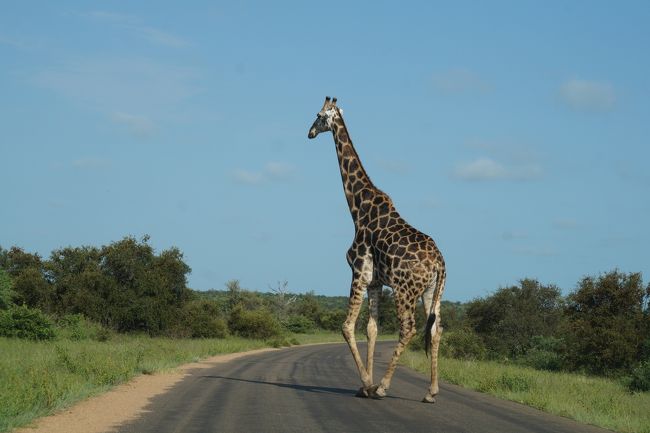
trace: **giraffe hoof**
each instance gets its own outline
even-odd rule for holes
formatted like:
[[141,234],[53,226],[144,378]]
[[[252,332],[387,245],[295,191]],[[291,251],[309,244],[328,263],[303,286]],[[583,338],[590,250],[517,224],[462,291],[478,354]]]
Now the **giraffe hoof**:
[[436,402],[436,401],[435,397],[429,394],[427,394],[422,400],[422,402],[427,403],[428,403],[432,404]]
[[380,385],[374,385],[368,389],[368,393],[371,398],[376,399],[383,399],[386,395],[386,390]]
[[369,397],[369,393],[367,388],[361,387],[357,392],[355,395],[357,397],[363,398],[367,398]]

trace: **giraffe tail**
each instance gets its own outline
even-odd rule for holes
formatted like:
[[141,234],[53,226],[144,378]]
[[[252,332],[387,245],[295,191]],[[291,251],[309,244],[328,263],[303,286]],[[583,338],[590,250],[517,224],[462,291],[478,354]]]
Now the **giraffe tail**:
[[436,314],[432,311],[429,315],[426,325],[425,329],[424,342],[425,352],[428,358],[431,351],[432,328],[435,323],[436,318]]

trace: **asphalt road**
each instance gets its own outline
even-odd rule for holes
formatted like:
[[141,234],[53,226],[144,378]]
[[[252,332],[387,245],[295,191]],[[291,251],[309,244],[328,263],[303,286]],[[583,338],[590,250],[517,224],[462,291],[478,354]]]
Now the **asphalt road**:
[[[121,433],[299,432],[303,433],[320,432],[385,432],[389,433],[410,432],[493,432],[498,433],[553,432],[582,433],[607,431],[547,414],[519,404],[504,401],[442,382],[437,403],[432,405],[420,402],[427,389],[427,377],[403,367],[398,368],[387,397],[381,401],[354,397],[360,384],[349,350],[343,343],[290,348],[245,357],[207,369],[198,370],[164,394],[154,398],[142,417],[114,430]],[[386,367],[394,342],[378,342],[376,353],[375,373],[377,381]]]

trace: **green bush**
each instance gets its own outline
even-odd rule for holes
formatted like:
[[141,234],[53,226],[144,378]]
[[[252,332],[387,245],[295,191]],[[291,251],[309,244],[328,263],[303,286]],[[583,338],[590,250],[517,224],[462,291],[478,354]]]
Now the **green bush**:
[[628,389],[633,392],[646,392],[650,391],[650,361],[644,361],[632,370],[632,374],[628,383]]
[[24,306],[13,306],[6,310],[0,311],[0,336],[34,340],[52,340],[55,336],[52,321],[43,313],[37,309],[33,309],[23,305]]
[[532,338],[532,346],[525,355],[520,358],[519,362],[523,364],[534,368],[540,370],[558,371],[563,369],[565,364],[564,358],[561,353],[562,353],[563,340],[555,337],[536,336]]
[[291,342],[284,337],[280,336],[279,337],[275,337],[269,340],[267,340],[267,343],[272,347],[276,348],[287,347],[291,346]]
[[304,316],[300,315],[291,315],[284,324],[285,329],[291,332],[296,333],[308,333],[314,330],[315,326],[314,321]]
[[472,330],[467,328],[462,328],[452,332],[443,333],[439,349],[442,356],[459,359],[476,360],[484,359],[487,351],[483,342],[479,336]]
[[531,384],[528,378],[522,375],[517,374],[515,373],[505,372],[497,379],[497,384],[498,388],[508,391],[515,392],[525,392],[531,389]]
[[337,331],[341,331],[342,326],[346,318],[347,314],[345,310],[341,309],[335,309],[335,310],[323,312],[320,317],[319,322],[321,327],[326,330]]
[[199,338],[223,338],[227,336],[228,332],[226,321],[222,318],[219,306],[217,302],[206,300],[198,300],[187,303],[182,310],[178,326],[176,326],[173,332],[174,336],[180,337]]
[[246,338],[268,339],[282,335],[282,329],[280,324],[274,316],[266,309],[248,310],[244,310],[242,306],[238,305],[232,309],[230,317],[228,322],[228,326],[231,332]]
[[88,340],[105,341],[109,339],[111,334],[109,330],[96,323],[90,321],[83,314],[68,314],[60,318],[57,323],[58,324],[57,337],[75,341],[84,340]]
[[0,310],[8,309],[13,304],[13,299],[15,295],[12,289],[12,282],[10,276],[2,269],[0,269]]
[[625,273],[616,270],[594,277],[585,277],[580,281],[576,290],[569,295],[565,313],[567,321],[565,336],[567,367],[576,370],[582,370],[594,374],[610,375],[632,370],[639,362],[645,337],[642,333],[647,323],[647,306],[650,299],[650,286],[644,288],[641,273]]

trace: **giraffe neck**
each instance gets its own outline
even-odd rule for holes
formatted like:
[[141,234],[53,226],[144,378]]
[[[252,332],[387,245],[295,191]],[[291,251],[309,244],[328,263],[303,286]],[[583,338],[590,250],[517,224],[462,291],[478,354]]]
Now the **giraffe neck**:
[[345,195],[354,221],[356,226],[359,219],[360,204],[378,191],[368,176],[355,149],[349,136],[347,128],[339,111],[338,115],[333,119],[332,130],[336,148]]

